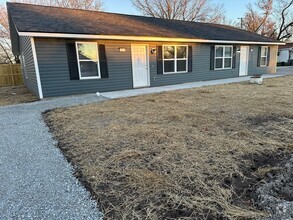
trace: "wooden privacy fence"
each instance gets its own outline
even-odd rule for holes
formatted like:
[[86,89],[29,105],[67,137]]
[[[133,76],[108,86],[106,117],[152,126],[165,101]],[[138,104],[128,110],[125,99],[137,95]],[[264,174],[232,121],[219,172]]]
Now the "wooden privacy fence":
[[21,67],[20,64],[0,64],[0,87],[3,86],[14,86],[23,85],[23,79],[21,71]]

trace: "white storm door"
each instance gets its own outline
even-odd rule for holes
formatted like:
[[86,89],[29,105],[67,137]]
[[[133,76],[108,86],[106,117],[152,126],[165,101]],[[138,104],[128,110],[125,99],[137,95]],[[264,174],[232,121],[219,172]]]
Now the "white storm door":
[[249,53],[249,46],[241,46],[240,53],[240,63],[239,76],[247,76],[248,74],[248,69]]
[[147,46],[145,45],[132,45],[132,59],[133,79],[133,86],[134,88],[145,87],[149,86],[148,62],[147,51]]

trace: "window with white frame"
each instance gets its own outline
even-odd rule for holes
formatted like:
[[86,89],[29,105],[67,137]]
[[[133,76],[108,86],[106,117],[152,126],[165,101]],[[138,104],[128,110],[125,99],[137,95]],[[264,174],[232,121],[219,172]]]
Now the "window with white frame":
[[188,64],[187,66],[188,54],[188,46],[184,45],[165,45],[167,46],[163,46],[163,64],[164,74],[177,73],[183,73],[187,72]]
[[79,71],[80,79],[96,79],[101,78],[100,76],[99,57],[98,50],[98,46],[96,42],[76,42],[76,47],[78,63],[78,67]]
[[266,46],[262,46],[261,49],[260,65],[261,66],[267,66],[268,51],[268,47]]
[[223,69],[230,69],[232,68],[233,52],[233,46],[215,46],[215,68],[216,70]]

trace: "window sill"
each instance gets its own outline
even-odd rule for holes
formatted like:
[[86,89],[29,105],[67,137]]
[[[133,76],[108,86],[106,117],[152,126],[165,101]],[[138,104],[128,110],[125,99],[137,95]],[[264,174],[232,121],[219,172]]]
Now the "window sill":
[[80,77],[80,80],[86,80],[97,79],[101,79],[101,77]]
[[218,68],[213,70],[230,70],[234,68],[231,67],[229,68]]
[[186,71],[182,72],[164,72],[163,75],[177,74],[187,73],[189,72]]

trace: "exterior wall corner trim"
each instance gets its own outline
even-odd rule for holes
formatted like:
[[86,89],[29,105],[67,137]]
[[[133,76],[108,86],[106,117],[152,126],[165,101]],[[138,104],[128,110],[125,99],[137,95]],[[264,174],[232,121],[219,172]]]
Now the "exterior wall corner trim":
[[33,37],[29,38],[31,39],[31,44],[33,57],[35,69],[37,82],[38,88],[38,92],[40,100],[41,99],[43,99],[43,94],[41,82],[39,68],[38,63],[36,50],[34,38]]

